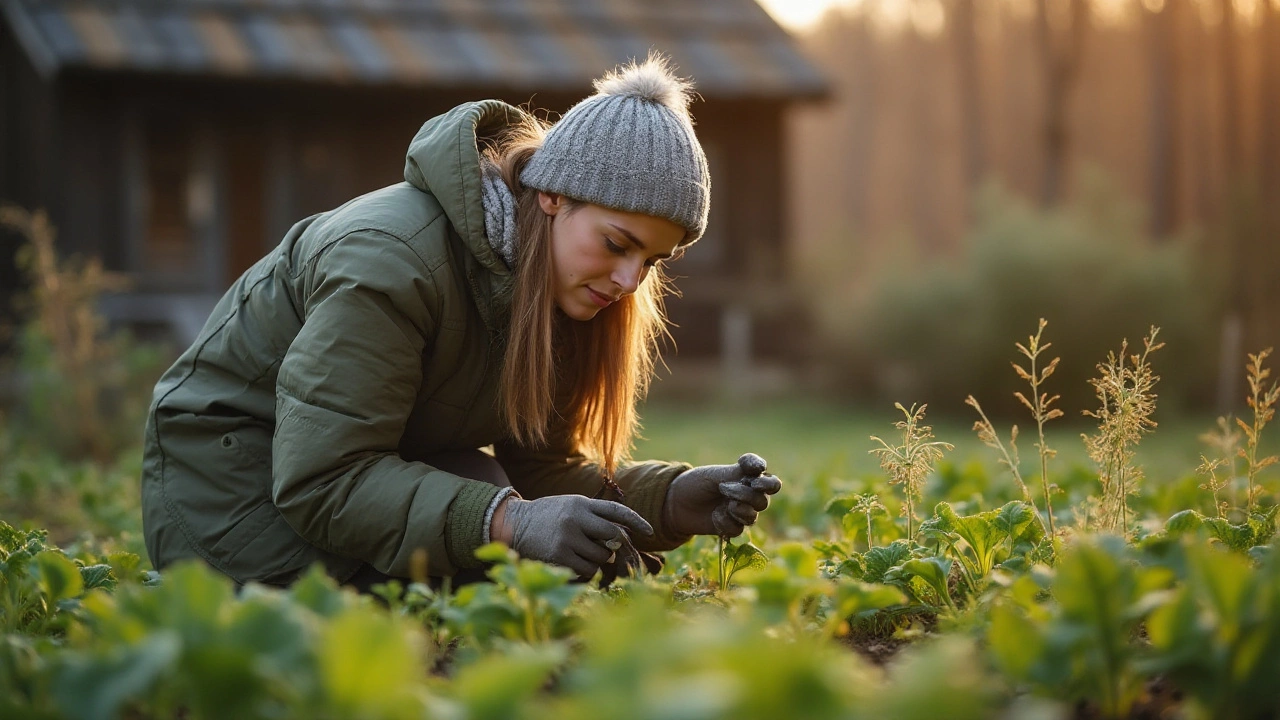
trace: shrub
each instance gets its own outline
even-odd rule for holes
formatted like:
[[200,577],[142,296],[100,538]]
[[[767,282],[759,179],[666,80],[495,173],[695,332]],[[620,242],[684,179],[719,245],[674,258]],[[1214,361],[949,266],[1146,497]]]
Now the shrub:
[[44,212],[31,213],[12,205],[0,206],[0,225],[14,229],[27,239],[17,258],[31,292],[19,305],[24,317],[16,339],[16,356],[9,371],[17,377],[11,427],[23,441],[74,459],[115,460],[122,449],[137,445],[151,387],[161,371],[164,355],[158,347],[137,343],[125,331],[109,331],[96,303],[104,292],[122,289],[128,285],[123,277],[105,271],[98,260],[58,259],[55,247],[55,231]]
[[[1180,407],[1209,400],[1218,338],[1214,321],[1221,303],[1218,283],[1189,237],[1155,242],[1146,237],[1139,212],[1112,193],[1104,181],[1095,179],[1078,202],[1058,210],[1040,210],[991,185],[980,196],[975,226],[955,255],[897,266],[874,275],[865,299],[842,328],[827,325],[842,353],[839,363],[860,375],[845,377],[852,385],[883,397],[914,397],[946,413],[958,412],[965,396],[974,392],[996,413],[1015,410],[1008,362],[1012,348],[1010,340],[1045,317],[1052,327],[1055,346],[1065,351],[1052,390],[1080,402],[1095,364],[1120,337],[1137,342],[1152,324],[1159,326],[1170,349],[1162,361],[1164,407]],[[1068,416],[1078,417],[1082,406],[1063,408]]]

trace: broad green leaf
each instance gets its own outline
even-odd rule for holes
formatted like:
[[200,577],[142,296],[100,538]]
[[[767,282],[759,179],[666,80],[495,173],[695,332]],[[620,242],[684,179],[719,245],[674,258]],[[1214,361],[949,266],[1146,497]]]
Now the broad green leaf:
[[986,637],[991,652],[1004,670],[1019,680],[1030,680],[1034,666],[1045,660],[1046,642],[1038,627],[1022,613],[1009,605],[997,604],[990,611],[991,622]]
[[489,563],[507,564],[514,563],[518,557],[516,553],[504,544],[499,542],[492,542],[478,548],[475,552],[475,556],[484,562]]
[[1240,552],[1247,552],[1248,548],[1254,545],[1253,539],[1254,535],[1253,529],[1248,523],[1234,524],[1217,517],[1204,519],[1204,526],[1210,534],[1219,540],[1232,550]]
[[453,696],[461,702],[469,720],[504,720],[522,715],[522,711],[537,702],[537,698],[551,673],[565,662],[568,656],[567,648],[558,644],[545,644],[536,646],[514,646],[503,654],[491,654],[461,669],[450,687]]
[[310,569],[290,587],[289,594],[298,604],[323,617],[331,617],[336,615],[345,607],[346,603],[343,593],[318,563]]
[[748,542],[740,545],[732,545],[726,548],[726,553],[728,564],[727,579],[731,579],[739,570],[758,569],[768,566],[769,558],[762,550],[753,544]]
[[383,614],[372,613],[363,608],[350,608],[333,619],[321,634],[319,662],[323,686],[336,717],[420,718],[423,714],[423,700],[420,690],[424,673],[419,654],[410,644],[406,626]]
[[864,569],[861,579],[867,582],[876,583],[883,582],[886,573],[892,568],[899,565],[911,556],[910,546],[906,540],[896,540],[888,545],[875,547],[861,555]]
[[111,566],[106,564],[98,564],[79,568],[85,591],[100,588],[110,590],[116,587],[116,578],[113,574]]
[[107,653],[97,656],[78,654],[68,655],[54,680],[53,693],[55,700],[67,717],[79,720],[109,720],[118,716],[118,711],[125,702],[145,698],[165,672],[174,667],[181,653],[181,641],[175,632],[163,630],[151,634],[136,645],[112,647]]
[[818,564],[819,558],[817,552],[810,547],[800,542],[787,542],[778,546],[775,552],[774,561],[789,569],[791,573],[800,577],[813,578],[818,576]]
[[137,554],[126,552],[113,552],[106,557],[106,562],[111,568],[117,582],[126,583],[136,583],[142,579],[141,570],[141,559]]
[[1177,513],[1173,515],[1166,521],[1165,528],[1168,532],[1178,534],[1195,531],[1204,524],[1205,516],[1197,511],[1188,509]]
[[84,584],[80,571],[76,564],[59,551],[47,550],[36,555],[34,559],[38,574],[41,589],[51,603],[81,595],[84,589]]
[[836,584],[833,602],[836,616],[841,619],[847,618],[862,612],[907,603],[907,598],[899,589],[887,585],[867,583],[855,580],[841,580]]
[[517,585],[523,593],[536,597],[555,588],[565,586],[574,578],[575,573],[569,569],[540,562],[528,560],[519,560],[516,565],[515,579]]
[[892,569],[885,577],[886,582],[905,582],[911,577],[916,577],[923,581],[937,597],[938,601],[949,606],[953,605],[948,589],[947,579],[953,564],[952,559],[935,556],[911,559]]

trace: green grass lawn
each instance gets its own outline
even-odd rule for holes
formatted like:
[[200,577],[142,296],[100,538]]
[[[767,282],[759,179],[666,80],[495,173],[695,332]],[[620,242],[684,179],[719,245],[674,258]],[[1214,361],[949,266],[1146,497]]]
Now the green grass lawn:
[[[736,407],[653,401],[643,409],[644,436],[637,446],[635,457],[686,461],[695,464],[719,464],[732,462],[743,452],[752,451],[766,458],[772,471],[784,478],[802,479],[820,473],[852,478],[879,472],[876,458],[868,452],[876,445],[868,438],[873,434],[895,443],[894,423],[903,417],[893,406],[840,405],[818,401],[767,402],[756,406]],[[1137,459],[1152,482],[1171,481],[1194,473],[1200,454],[1210,452],[1198,436],[1214,427],[1212,416],[1192,416],[1164,419],[1156,416],[1160,424],[1137,448]],[[960,464],[976,458],[993,473],[999,472],[997,452],[984,446],[971,429],[974,418],[926,418],[937,439],[952,443],[956,449],[946,457]],[[1048,468],[1051,476],[1075,465],[1091,466],[1080,436],[1096,428],[1082,421],[1068,426],[1063,419],[1049,423],[1048,445],[1060,452]],[[1039,474],[1034,423],[1028,418],[1020,420],[1018,444],[1021,468],[1028,477]],[[1264,431],[1264,449],[1273,454],[1280,452],[1280,427]],[[1008,439],[1009,423],[993,419],[1003,438]]]

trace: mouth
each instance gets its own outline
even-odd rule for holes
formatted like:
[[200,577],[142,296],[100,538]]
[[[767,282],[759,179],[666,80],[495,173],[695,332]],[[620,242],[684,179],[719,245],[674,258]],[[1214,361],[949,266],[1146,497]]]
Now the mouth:
[[589,287],[586,287],[592,300],[596,305],[602,308],[606,307],[616,301],[617,298],[604,295],[595,291]]

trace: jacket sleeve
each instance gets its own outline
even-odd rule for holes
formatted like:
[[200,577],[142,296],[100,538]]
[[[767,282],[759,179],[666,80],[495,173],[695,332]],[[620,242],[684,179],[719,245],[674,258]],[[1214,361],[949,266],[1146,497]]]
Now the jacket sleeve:
[[[558,421],[550,428],[546,445],[539,448],[529,448],[510,441],[495,443],[495,456],[506,472],[514,488],[526,499],[573,493],[595,498],[603,486],[603,471],[571,446],[566,423]],[[608,492],[599,496],[618,501],[636,511],[654,527],[655,534],[653,538],[633,537],[636,547],[644,551],[662,551],[674,549],[688,541],[691,536],[672,534],[663,522],[663,506],[668,488],[675,477],[692,466],[687,464],[655,461],[628,463],[617,471],[614,480],[624,492],[624,497],[617,498],[616,493]]]
[[434,334],[433,305],[438,303],[430,266],[408,245],[395,237],[369,230],[347,235],[320,252],[301,269],[298,298],[302,327],[283,358],[277,381],[276,429],[273,444],[273,500],[286,520],[306,541],[328,552],[360,559],[391,576],[408,577],[413,552],[425,548],[431,575],[451,575],[460,568],[480,565],[472,553],[481,543],[483,517],[498,488],[400,458],[398,446],[421,385],[423,357]]

